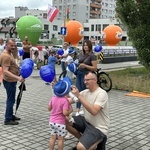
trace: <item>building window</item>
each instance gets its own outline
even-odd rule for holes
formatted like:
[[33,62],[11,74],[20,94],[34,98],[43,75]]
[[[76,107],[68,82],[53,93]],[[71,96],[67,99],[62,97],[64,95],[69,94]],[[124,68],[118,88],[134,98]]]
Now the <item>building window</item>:
[[73,12],[73,16],[76,16],[76,12]]
[[97,24],[96,27],[96,31],[101,31],[101,24]]
[[57,31],[58,30],[58,26],[57,25],[53,25],[53,31]]
[[91,31],[94,31],[94,25],[91,25]]
[[52,34],[52,38],[55,38],[55,34]]
[[105,6],[108,7],[108,3],[105,3]]
[[47,18],[47,13],[43,13],[43,18],[47,19],[45,18]]
[[89,28],[88,27],[84,27],[84,31],[89,31]]
[[103,30],[109,25],[107,24],[103,24]]
[[49,30],[49,25],[44,24],[44,30]]
[[62,6],[59,6],[59,10],[62,10]]
[[76,9],[76,5],[73,5],[73,9]]
[[86,13],[86,18],[88,18],[88,13]]
[[53,3],[56,4],[56,0],[53,0]]

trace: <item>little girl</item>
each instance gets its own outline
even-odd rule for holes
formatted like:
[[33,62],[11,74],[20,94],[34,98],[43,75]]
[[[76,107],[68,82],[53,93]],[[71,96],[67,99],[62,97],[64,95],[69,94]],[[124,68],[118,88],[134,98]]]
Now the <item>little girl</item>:
[[70,116],[68,115],[73,111],[68,99],[68,95],[71,89],[71,84],[64,79],[63,81],[63,79],[59,81],[54,85],[53,89],[55,96],[53,96],[49,103],[48,108],[49,111],[51,111],[49,122],[50,126],[51,137],[50,140],[50,150],[54,150],[54,146],[55,146],[56,139],[58,139],[58,148],[59,150],[63,150],[64,141],[64,137],[65,137],[67,132],[66,129],[66,123],[65,125],[66,116]]

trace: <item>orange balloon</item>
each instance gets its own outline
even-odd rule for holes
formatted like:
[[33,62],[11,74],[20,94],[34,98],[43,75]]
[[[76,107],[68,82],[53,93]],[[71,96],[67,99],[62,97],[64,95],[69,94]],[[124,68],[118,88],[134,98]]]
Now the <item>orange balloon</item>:
[[114,46],[121,41],[122,37],[122,29],[118,26],[114,25],[110,25],[106,27],[103,31],[103,40],[110,46]]
[[69,43],[70,42],[72,46],[78,45],[78,43],[83,37],[83,27],[81,23],[77,21],[73,21],[69,20],[71,21],[66,22],[65,27],[66,25],[66,30],[67,30],[66,34],[64,38],[64,41]]

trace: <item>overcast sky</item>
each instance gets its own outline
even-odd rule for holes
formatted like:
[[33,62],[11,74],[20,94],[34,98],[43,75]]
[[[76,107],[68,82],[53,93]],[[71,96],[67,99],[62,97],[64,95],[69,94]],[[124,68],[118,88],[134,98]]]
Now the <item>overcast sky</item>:
[[11,16],[15,17],[15,7],[21,6],[25,6],[23,7],[27,6],[29,10],[30,9],[34,9],[47,10],[48,4],[52,4],[52,0],[4,0],[0,2],[1,3],[0,6],[0,18],[3,18]]

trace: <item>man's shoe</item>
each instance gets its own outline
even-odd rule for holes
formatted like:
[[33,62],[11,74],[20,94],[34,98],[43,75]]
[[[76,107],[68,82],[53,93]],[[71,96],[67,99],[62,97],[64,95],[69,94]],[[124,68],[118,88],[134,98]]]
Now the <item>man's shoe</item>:
[[12,121],[13,119],[13,121],[20,120],[22,119],[13,115]]
[[77,148],[75,147],[73,148],[71,149],[73,150],[77,150]]
[[9,121],[5,122],[4,121],[4,125],[18,125],[20,123],[12,120]]

